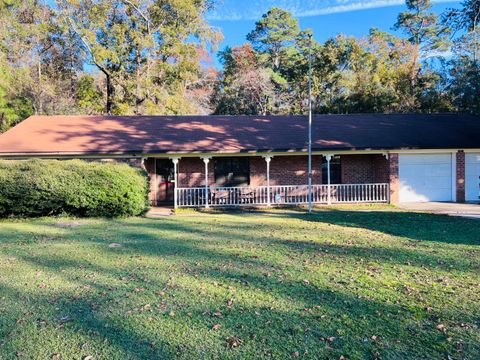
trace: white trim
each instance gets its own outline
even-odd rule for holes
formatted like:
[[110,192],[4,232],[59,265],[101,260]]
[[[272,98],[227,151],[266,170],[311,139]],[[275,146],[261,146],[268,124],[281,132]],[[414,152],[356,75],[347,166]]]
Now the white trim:
[[420,149],[398,150],[394,151],[392,150],[387,153],[409,154],[433,154],[442,153],[444,154],[454,152],[456,153],[459,149],[443,148],[445,149]]
[[327,163],[327,179],[328,193],[328,197],[327,204],[330,205],[331,203],[331,172],[330,163],[333,157],[332,153],[327,155],[325,155],[325,156]]
[[451,163],[452,173],[451,180],[452,184],[451,189],[452,192],[451,197],[453,202],[457,202],[457,195],[456,197],[457,189],[457,173],[456,152],[452,152],[451,155]]
[[[313,203],[322,204],[328,204],[328,192],[331,191],[331,203],[388,203],[389,183],[371,183],[369,184],[332,184],[330,189],[327,185],[312,185],[312,199]],[[213,192],[210,204],[211,207],[233,207],[242,206],[251,207],[268,205],[267,196],[267,186],[243,186],[241,187],[214,187],[210,190]],[[304,205],[308,204],[308,185],[279,185],[270,187],[273,197],[273,201],[272,205]],[[194,207],[196,208],[204,206],[203,197],[203,187],[196,187],[194,188],[178,188],[179,207]]]
[[209,188],[208,169],[208,165],[211,158],[212,157],[202,157],[205,167],[205,191],[205,208],[209,208]]
[[174,167],[174,208],[176,209],[178,206],[178,200],[177,196],[178,196],[177,192],[178,184],[178,166],[180,158],[178,157],[171,157],[170,159],[172,160]]
[[270,163],[273,156],[267,155],[268,156],[263,156],[266,162],[266,176],[267,194],[267,206],[271,206],[271,202],[270,185]]
[[[130,158],[153,157],[159,158],[184,157],[199,157],[203,156],[214,157],[219,157],[223,156],[228,157],[234,156],[238,157],[249,156],[263,156],[267,155],[274,156],[308,156],[307,150],[303,151],[267,152],[258,152],[254,151],[246,152],[211,152],[205,153],[199,152],[179,153],[169,152],[158,154],[145,153],[131,154],[114,153],[108,154],[56,153],[58,154],[50,153],[23,153],[0,153],[0,158],[26,159],[31,158],[50,158],[54,159],[61,158],[98,158],[102,159],[117,158]],[[426,149],[412,149],[368,150],[334,150],[335,155],[362,154],[380,154],[382,155],[396,153],[400,154],[403,153],[419,154],[428,153],[443,153],[456,152],[459,150],[463,150],[466,152],[480,152],[480,147],[474,149],[458,149],[454,148]],[[321,151],[312,151],[313,156],[320,156],[332,153],[326,149]]]

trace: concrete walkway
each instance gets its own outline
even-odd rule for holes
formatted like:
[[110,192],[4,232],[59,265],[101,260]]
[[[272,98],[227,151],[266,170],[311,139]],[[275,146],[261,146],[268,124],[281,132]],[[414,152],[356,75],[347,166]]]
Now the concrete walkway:
[[401,203],[399,206],[400,209],[411,211],[426,212],[438,214],[444,214],[452,216],[457,216],[475,219],[480,219],[480,204],[476,203],[459,203],[437,202],[426,202],[422,203]]

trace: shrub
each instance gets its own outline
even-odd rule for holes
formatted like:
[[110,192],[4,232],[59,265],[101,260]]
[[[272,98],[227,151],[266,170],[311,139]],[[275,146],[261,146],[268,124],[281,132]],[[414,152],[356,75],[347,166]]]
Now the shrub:
[[65,161],[47,160],[30,160],[26,161],[0,161],[0,215],[30,216],[56,215],[62,213],[77,216],[101,216],[112,217],[138,215],[144,212],[147,206],[147,178],[141,171],[125,164],[113,163],[88,162],[77,160]]

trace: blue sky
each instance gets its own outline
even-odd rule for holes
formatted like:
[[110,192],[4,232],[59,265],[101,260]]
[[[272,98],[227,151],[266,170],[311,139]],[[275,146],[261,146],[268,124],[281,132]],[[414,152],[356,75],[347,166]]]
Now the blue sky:
[[[370,28],[375,27],[388,31],[393,32],[392,27],[396,20],[398,13],[406,9],[403,0],[221,0],[216,9],[207,16],[210,23],[222,30],[225,39],[220,45],[219,50],[223,49],[227,46],[233,46],[242,44],[246,41],[245,36],[255,27],[255,22],[270,8],[276,6],[290,11],[298,18],[302,29],[311,28],[317,41],[323,42],[327,39],[340,33],[359,37],[368,34]],[[460,7],[460,1],[452,1],[438,0],[434,2],[433,11],[440,13],[447,8]],[[214,59],[215,67],[219,66],[218,59]]]

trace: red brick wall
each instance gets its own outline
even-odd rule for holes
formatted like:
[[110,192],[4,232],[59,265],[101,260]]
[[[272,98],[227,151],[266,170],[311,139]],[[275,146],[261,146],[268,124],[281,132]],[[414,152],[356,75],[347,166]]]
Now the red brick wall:
[[[341,155],[342,179],[342,183],[363,183],[388,182],[389,178],[389,169],[388,162],[382,154],[374,155]],[[270,185],[302,185],[308,183],[308,156],[276,156],[271,159],[270,166]],[[204,163],[202,158],[181,158],[179,161],[179,187],[199,187],[204,186]],[[266,185],[266,160],[260,156],[254,156],[250,158],[250,184],[254,186]],[[312,156],[313,184],[322,184],[322,157],[318,155]],[[209,181],[210,185],[214,185],[214,166],[215,158],[211,158],[209,164]]]
[[[180,158],[178,165],[178,175],[179,187],[200,187],[205,186],[205,165],[203,159],[199,157],[193,158]],[[210,185],[214,185],[214,164],[214,159],[210,159],[208,166],[209,180]]]
[[390,153],[388,162],[389,168],[389,172],[390,194],[390,202],[394,204],[399,204],[399,155],[395,153],[395,154]]
[[[270,165],[270,185],[304,185],[308,183],[308,156],[278,156],[272,158]],[[179,161],[179,187],[199,187],[204,186],[204,161],[200,158],[181,158]],[[266,185],[266,160],[260,156],[254,156],[250,158],[250,185],[255,186]],[[321,184],[321,156],[312,156],[313,184]],[[209,181],[210,185],[214,185],[214,166],[215,158],[211,158],[209,164]]]
[[456,154],[456,201],[461,203],[466,201],[465,200],[465,155],[464,151],[458,151]]
[[373,157],[373,161],[375,169],[375,173],[374,180],[375,183],[388,183],[389,181],[389,162],[387,158],[383,155],[372,155]]
[[[272,158],[270,165],[270,185],[304,185],[308,184],[308,156],[277,156]],[[312,180],[313,184],[321,184],[322,177],[321,174],[321,156],[312,156]],[[266,164],[264,159],[260,158],[264,165],[256,168],[260,172],[253,174],[265,184],[266,180]]]
[[373,155],[341,155],[341,161],[342,183],[347,184],[380,183],[384,183],[388,182],[388,162],[384,156],[380,154]]
[[145,169],[147,172],[149,179],[149,195],[148,197],[151,205],[154,205],[155,201],[156,201],[155,196],[155,164],[154,166],[155,159],[153,158],[147,158],[146,160],[145,158],[143,165]]
[[[261,186],[266,184],[266,162],[264,158],[260,157],[250,157],[250,184],[253,186]],[[270,165],[271,167],[273,160],[272,158]],[[272,180],[271,181],[270,185],[273,185]]]

